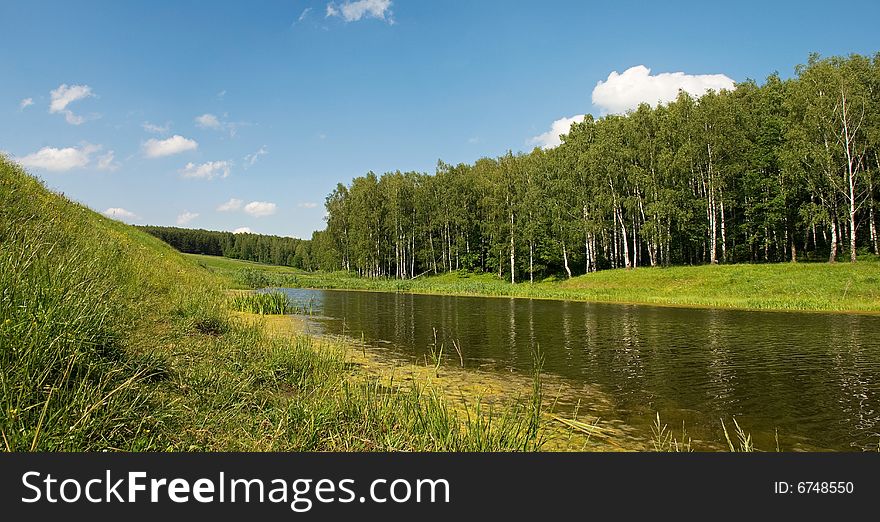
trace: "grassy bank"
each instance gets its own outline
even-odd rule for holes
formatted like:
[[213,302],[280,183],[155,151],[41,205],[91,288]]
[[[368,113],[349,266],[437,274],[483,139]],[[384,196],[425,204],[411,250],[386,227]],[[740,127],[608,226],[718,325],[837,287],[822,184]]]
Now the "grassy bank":
[[286,268],[207,256],[190,255],[192,259],[216,273],[230,277],[242,287],[287,286],[292,287],[351,289],[457,295],[504,296],[606,302],[762,310],[787,310],[880,313],[880,260],[875,256],[865,256],[857,263],[817,263],[696,266],[602,271],[565,280],[550,279],[532,284],[504,282],[494,275],[459,272],[402,281],[387,279],[360,278],[347,273],[309,273]]
[[111,450],[293,450],[302,451],[325,450],[536,450],[542,446],[540,387],[531,399],[498,405],[494,412],[454,406],[429,386],[415,381],[395,387],[356,369],[347,355],[345,343],[296,334],[281,335],[230,310],[229,279],[208,271],[147,234],[101,216],[48,190],[17,167],[0,157],[0,445],[4,451]]

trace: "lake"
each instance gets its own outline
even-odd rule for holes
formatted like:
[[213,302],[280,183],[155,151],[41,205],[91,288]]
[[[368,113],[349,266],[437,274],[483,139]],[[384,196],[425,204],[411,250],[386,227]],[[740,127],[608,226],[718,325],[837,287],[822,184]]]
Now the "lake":
[[[606,420],[624,423],[648,440],[656,412],[677,433],[683,424],[690,437],[714,445],[724,441],[720,420],[730,426],[734,417],[753,438],[758,449],[775,450],[777,436],[782,450],[876,450],[880,441],[880,316],[839,314],[736,311],[527,299],[418,295],[355,291],[282,289],[294,302],[311,309],[312,321],[322,333],[362,338],[374,348],[388,351],[388,355],[418,362],[429,359],[436,332],[438,344],[444,344],[444,364],[461,365],[451,341],[460,346],[465,368],[508,374],[512,372],[530,375],[534,367],[534,351],[538,346],[543,356],[543,372],[568,384],[556,410],[570,413],[579,399],[580,409]],[[589,393],[579,397],[579,389],[602,393],[603,406],[593,405]],[[545,396],[552,397],[555,390],[545,389]]]

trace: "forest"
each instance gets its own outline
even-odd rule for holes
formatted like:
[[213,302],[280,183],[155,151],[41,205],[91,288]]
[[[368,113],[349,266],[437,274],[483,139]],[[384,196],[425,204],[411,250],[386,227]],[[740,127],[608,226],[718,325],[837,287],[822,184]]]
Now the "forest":
[[142,230],[162,240],[181,252],[186,253],[211,255],[277,265],[289,266],[306,270],[316,269],[311,259],[311,246],[310,241],[287,237],[249,233],[237,233],[173,227],[137,226]]
[[[738,83],[732,91],[711,92],[696,99],[682,91],[675,101],[654,107],[644,104],[624,115],[588,116],[573,125],[560,146],[455,165],[439,162],[435,174],[413,172],[369,173],[339,186],[326,198],[327,228],[313,235],[308,265],[325,270],[346,270],[373,277],[413,278],[423,274],[467,270],[493,272],[513,282],[555,275],[566,277],[607,269],[698,264],[857,260],[859,255],[878,253],[877,211],[880,159],[880,54],[822,58],[812,54],[790,80],[773,73],[762,85],[751,80]],[[279,254],[285,264],[295,264],[296,244],[281,254],[247,234],[240,239],[229,234],[219,247],[225,256],[274,261]],[[240,242],[256,241],[247,254]]]

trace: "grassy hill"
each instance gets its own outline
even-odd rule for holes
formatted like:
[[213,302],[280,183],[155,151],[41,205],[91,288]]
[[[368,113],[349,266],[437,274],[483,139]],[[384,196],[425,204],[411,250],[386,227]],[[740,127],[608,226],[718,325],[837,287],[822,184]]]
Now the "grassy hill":
[[416,384],[394,391],[353,370],[340,344],[301,336],[271,334],[260,320],[244,319],[226,309],[229,280],[211,273],[146,233],[106,218],[49,190],[17,166],[0,156],[0,439],[0,449],[8,451],[103,450],[520,450],[540,447],[534,402],[511,405],[503,421],[489,424],[481,414],[459,417],[444,400]]

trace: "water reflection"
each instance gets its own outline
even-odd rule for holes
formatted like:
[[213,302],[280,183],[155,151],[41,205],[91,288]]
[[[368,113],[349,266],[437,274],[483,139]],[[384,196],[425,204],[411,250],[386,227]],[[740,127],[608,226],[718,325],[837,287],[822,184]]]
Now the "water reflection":
[[531,372],[535,347],[541,347],[545,370],[578,385],[589,384],[602,390],[613,401],[611,414],[634,425],[648,423],[658,410],[672,426],[686,424],[690,433],[708,440],[722,440],[719,419],[734,416],[751,432],[758,446],[773,449],[777,428],[782,449],[877,449],[880,433],[880,317],[838,314],[808,314],[686,309],[537,300],[435,296],[362,292],[287,289],[288,294],[300,302],[314,301],[318,324],[329,333],[346,335],[394,350],[397,355],[420,361],[429,356],[435,328],[438,340],[450,349],[454,339],[462,350],[465,366],[508,371]]

